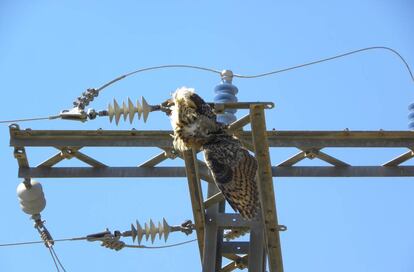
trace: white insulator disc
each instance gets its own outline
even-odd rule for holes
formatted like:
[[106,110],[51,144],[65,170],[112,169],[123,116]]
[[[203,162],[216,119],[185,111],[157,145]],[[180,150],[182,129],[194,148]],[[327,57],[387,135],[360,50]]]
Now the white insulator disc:
[[34,180],[30,180],[31,187],[27,189],[25,183],[20,183],[17,188],[17,193],[20,203],[21,208],[24,212],[32,215],[40,213],[46,206],[46,202],[41,184]]
[[46,201],[45,198],[40,198],[32,201],[20,202],[20,208],[27,214],[32,215],[41,213],[44,209],[46,205]]

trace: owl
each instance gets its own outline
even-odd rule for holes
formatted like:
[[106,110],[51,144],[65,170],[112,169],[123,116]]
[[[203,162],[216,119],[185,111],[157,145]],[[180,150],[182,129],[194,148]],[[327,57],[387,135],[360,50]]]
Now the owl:
[[173,144],[175,149],[182,152],[194,148],[197,150],[203,150],[205,161],[210,171],[217,186],[224,196],[227,201],[234,210],[239,212],[244,219],[251,220],[257,215],[259,207],[258,192],[256,179],[257,163],[256,159],[244,148],[239,140],[234,136],[228,133],[224,124],[217,122],[216,115],[208,104],[190,88],[183,87],[178,89],[172,94],[172,98],[166,101],[163,105],[168,108],[167,113],[170,118],[172,127],[174,132],[173,137]]

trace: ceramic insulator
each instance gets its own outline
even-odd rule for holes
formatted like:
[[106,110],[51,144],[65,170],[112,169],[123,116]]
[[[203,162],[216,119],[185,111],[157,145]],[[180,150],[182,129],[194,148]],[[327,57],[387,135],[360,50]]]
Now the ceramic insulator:
[[160,222],[159,221],[157,225],[151,220],[150,219],[149,223],[145,223],[143,228],[142,226],[137,220],[135,225],[131,223],[131,234],[133,241],[133,243],[136,239],[139,245],[140,244],[144,236],[146,241],[148,241],[149,237],[151,240],[151,244],[152,242],[153,244],[157,234],[160,240],[164,235],[164,241],[167,241],[169,234],[172,230],[171,226],[167,223],[167,222],[164,217],[162,223]]
[[24,183],[20,183],[17,188],[17,193],[20,204],[21,209],[26,213],[32,215],[38,214],[46,207],[46,202],[41,184],[34,180],[30,180],[30,185],[28,186]]
[[[214,103],[226,103],[230,102],[230,103],[238,101],[236,95],[238,92],[238,88],[232,84],[233,73],[229,70],[223,70],[221,73],[222,78],[222,82],[215,87],[215,91],[216,95],[214,97]],[[227,109],[222,113],[217,115],[217,121],[225,124],[229,124],[237,120],[235,114],[237,110],[235,109]]]
[[151,108],[142,96],[142,104],[137,100],[135,104],[128,97],[128,102],[123,102],[121,107],[118,103],[114,98],[113,105],[109,104],[108,107],[108,116],[111,123],[115,118],[115,122],[117,126],[122,115],[125,122],[128,117],[131,125],[136,113],[140,120],[142,115],[145,123],[147,121],[148,115],[151,110]]
[[414,130],[414,103],[413,103],[409,105],[408,110],[409,108],[409,113],[408,117],[409,121],[409,125],[408,126],[410,130]]

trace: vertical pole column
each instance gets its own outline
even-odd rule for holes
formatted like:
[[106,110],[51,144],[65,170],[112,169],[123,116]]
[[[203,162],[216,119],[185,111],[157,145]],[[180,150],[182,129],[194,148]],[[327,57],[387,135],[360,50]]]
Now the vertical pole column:
[[201,260],[203,260],[204,238],[205,214],[204,213],[203,198],[202,194],[200,181],[198,173],[198,166],[196,156],[196,152],[193,150],[188,150],[183,153],[183,157],[185,162],[186,168],[186,173],[188,181],[189,190],[196,230],[197,238],[199,247],[200,255]]
[[276,211],[274,190],[273,185],[273,181],[268,143],[266,129],[264,109],[263,105],[254,104],[250,108],[250,112],[253,142],[256,158],[258,162],[258,174],[257,172],[259,195],[261,204],[261,208],[264,227],[264,234],[270,272],[283,272],[283,268],[281,248],[279,232],[279,228]]
[[264,272],[266,267],[265,263],[266,257],[264,243],[263,223],[260,215],[257,221],[251,222],[250,233],[249,255],[248,258],[248,267],[249,271],[253,271]]

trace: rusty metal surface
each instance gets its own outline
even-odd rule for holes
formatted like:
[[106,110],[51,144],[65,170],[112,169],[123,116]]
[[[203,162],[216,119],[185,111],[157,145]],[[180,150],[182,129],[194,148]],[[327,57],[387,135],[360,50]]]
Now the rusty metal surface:
[[[257,178],[262,214],[265,243],[268,259],[269,268],[270,272],[283,272],[283,266],[282,255],[279,232],[278,229],[278,222],[276,208],[271,164],[267,137],[266,132],[266,128],[264,110],[263,106],[259,105],[252,105],[250,109],[250,114],[252,130],[252,135],[256,158],[258,162]],[[249,265],[251,265],[251,260],[249,260]]]
[[[172,147],[172,139],[170,135],[173,131],[140,131],[134,130],[126,131],[104,130],[24,130],[10,128],[10,145],[19,147],[28,146],[82,146],[129,147],[133,146],[140,147]],[[266,131],[269,147],[296,147],[303,149],[331,147],[405,147],[409,148],[414,146],[414,131]],[[241,140],[248,142],[252,141],[251,131],[238,131],[236,133]]]
[[[259,176],[262,181],[260,186],[262,200],[265,204],[264,217],[265,226],[264,231],[269,252],[260,252],[263,244],[250,241],[249,250],[254,253],[240,256],[233,253],[238,250],[234,243],[224,244],[224,257],[231,256],[233,261],[223,267],[221,271],[232,271],[238,268],[246,268],[249,262],[251,268],[259,269],[263,267],[256,259],[268,253],[270,271],[283,271],[274,195],[272,177],[401,177],[414,176],[414,166],[400,166],[400,164],[414,157],[411,149],[414,145],[414,132],[406,131],[266,131],[264,113],[265,103],[251,106],[251,112],[229,126],[228,130],[236,135],[249,150],[256,151],[259,164]],[[201,190],[200,178],[213,185],[213,180],[204,162],[196,159],[197,151],[187,152],[183,154],[175,153],[172,147],[171,131],[142,131],[132,130],[128,131],[110,130],[40,130],[22,129],[13,124],[10,128],[10,144],[14,149],[14,154],[19,166],[18,176],[23,178],[34,177],[54,178],[145,177],[187,177],[195,221],[201,260],[204,255],[206,220],[212,220],[218,229],[228,228],[247,227],[253,230],[251,223],[241,220],[240,215],[216,213],[209,215],[205,215],[205,209],[213,207],[223,199],[222,195],[216,192],[204,201]],[[84,147],[158,147],[165,151],[136,166],[126,167],[114,167],[105,165],[97,160],[78,151]],[[350,148],[354,147],[371,148],[377,147],[388,148],[408,148],[408,151],[380,166],[353,166],[321,151],[324,147]],[[30,167],[25,147],[55,147],[61,151],[48,159],[36,167]],[[276,166],[270,166],[269,148],[296,147],[300,152]],[[92,167],[55,167],[60,161],[74,157],[88,164]],[[295,166],[300,160],[318,158],[334,166]],[[183,158],[185,167],[156,167],[162,160]],[[258,242],[261,236],[256,225],[252,234]],[[242,128],[251,122],[252,131],[243,131]],[[247,245],[243,244],[243,250],[245,254]],[[218,235],[217,241],[222,240]]]
[[183,156],[185,161],[186,167],[186,174],[188,182],[189,191],[191,202],[194,220],[195,224],[195,228],[198,242],[200,256],[201,262],[204,255],[204,249],[205,221],[205,217],[203,203],[203,196],[200,181],[198,174],[198,167],[196,157],[196,153],[193,149],[188,151],[184,152]]

